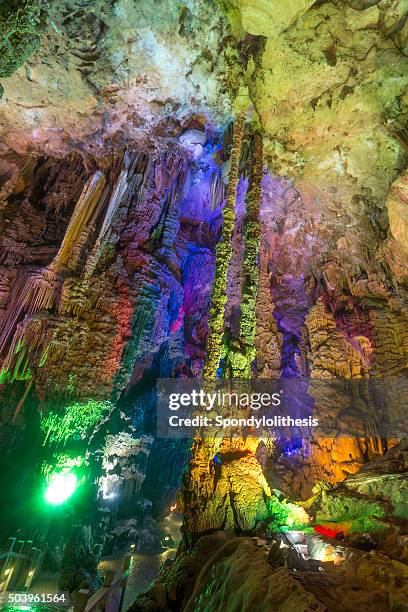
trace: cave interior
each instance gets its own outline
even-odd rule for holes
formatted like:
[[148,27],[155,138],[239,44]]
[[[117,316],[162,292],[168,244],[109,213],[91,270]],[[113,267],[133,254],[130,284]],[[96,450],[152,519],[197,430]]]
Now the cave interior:
[[[0,609],[5,611],[206,612],[408,611],[408,1],[398,0],[0,0]],[[224,428],[163,428],[161,380],[170,391],[225,388],[277,393],[282,415],[307,420],[308,426],[243,424],[217,403],[211,407],[231,419]]]

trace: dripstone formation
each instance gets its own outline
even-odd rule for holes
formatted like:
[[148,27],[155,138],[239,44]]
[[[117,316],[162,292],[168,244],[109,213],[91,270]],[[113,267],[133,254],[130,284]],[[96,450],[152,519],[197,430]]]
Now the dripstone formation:
[[[46,541],[60,569],[63,545],[81,537],[87,556],[95,544],[105,554],[117,553],[136,541],[137,550],[159,555],[164,540],[159,522],[172,510],[182,513],[182,535],[175,560],[163,566],[154,585],[133,604],[132,611],[219,610],[366,610],[391,611],[408,609],[406,442],[384,432],[378,424],[378,406],[369,391],[371,381],[383,381],[390,415],[405,415],[408,354],[408,106],[408,10],[403,0],[253,0],[188,0],[184,2],[29,1],[0,3],[0,434],[8,489],[17,509],[12,517],[4,498],[0,511],[8,514],[0,533],[5,538],[24,527],[24,537]],[[156,439],[156,380],[202,378],[209,387],[218,380],[292,381],[310,400],[315,416],[365,422],[361,432],[346,436],[339,428],[313,438],[254,435],[207,437],[198,432],[191,441]],[[80,527],[68,535],[64,519],[26,518],[18,502],[22,486],[33,495],[56,470],[76,470],[85,497],[64,512]],[[21,465],[22,449],[29,449],[33,460]],[[318,382],[332,383],[330,398]],[[91,588],[97,589],[98,576],[95,568]]]

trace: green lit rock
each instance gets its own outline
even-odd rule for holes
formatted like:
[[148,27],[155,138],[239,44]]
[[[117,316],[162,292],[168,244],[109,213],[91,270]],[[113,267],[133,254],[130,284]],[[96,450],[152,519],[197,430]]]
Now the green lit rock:
[[242,355],[241,353],[235,352],[230,354],[229,359],[232,369],[236,375],[241,372],[244,372],[247,366],[247,361],[246,356]]
[[361,497],[354,495],[340,488],[331,492],[323,491],[320,500],[320,509],[316,515],[317,522],[330,522],[341,523],[349,520],[353,524],[350,531],[374,531],[381,527],[379,520],[386,515],[386,508],[380,501],[376,501],[369,498]]
[[231,154],[231,168],[226,203],[222,212],[223,223],[222,228],[222,236],[216,247],[216,257],[215,270],[212,288],[211,301],[208,324],[210,331],[207,344],[207,356],[203,371],[203,377],[209,379],[215,378],[221,354],[224,328],[224,309],[227,299],[226,290],[228,269],[232,254],[232,246],[231,242],[235,221],[235,210],[236,194],[239,177],[239,164],[244,125],[244,116],[240,115],[235,123],[234,130],[233,144]]
[[308,527],[310,522],[310,518],[302,506],[292,503],[285,499],[280,499],[277,497],[271,497],[268,501],[268,510],[269,514],[268,529],[271,531],[283,531],[297,529],[304,529]]
[[253,139],[252,165],[248,191],[246,199],[246,213],[243,232],[244,236],[243,283],[243,291],[241,307],[240,334],[244,349],[246,363],[245,372],[245,378],[251,377],[251,366],[256,354],[255,346],[256,318],[256,304],[258,289],[259,274],[257,258],[258,258],[260,238],[261,234],[259,218],[260,202],[262,192],[261,187],[263,164],[263,152],[262,137],[257,132]]
[[[0,77],[9,77],[40,47],[40,37],[38,34],[38,22],[40,6],[38,0],[13,0],[0,3]],[[2,94],[2,87],[0,90],[0,98]]]
[[113,405],[108,401],[100,401],[90,400],[85,403],[75,403],[65,408],[62,414],[51,412],[41,418],[41,428],[46,434],[44,444],[55,444],[64,443],[70,438],[75,436],[82,437],[93,427],[97,425],[104,415],[113,409]]

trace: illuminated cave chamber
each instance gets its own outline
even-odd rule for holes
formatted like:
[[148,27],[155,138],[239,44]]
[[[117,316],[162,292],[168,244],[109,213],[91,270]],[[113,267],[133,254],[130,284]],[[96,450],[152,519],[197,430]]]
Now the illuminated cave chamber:
[[[44,500],[52,504],[66,501],[62,490],[76,478],[78,506],[91,485],[99,497],[99,527],[107,532],[102,519],[116,514],[118,520],[111,522],[111,549],[130,539],[140,548],[160,550],[160,529],[154,527],[152,503],[158,516],[172,505],[189,449],[185,442],[155,441],[154,399],[156,378],[196,374],[205,354],[206,321],[225,181],[221,173],[227,159],[222,133],[195,121],[196,128],[181,130],[180,139],[157,156],[125,148],[114,154],[114,161],[86,170],[87,161],[75,153],[62,160],[44,159],[30,165],[21,192],[7,211],[3,238],[4,292],[7,296],[2,314],[2,369],[4,422],[9,421],[15,430],[13,443],[3,441],[17,456],[30,437],[38,455],[34,464],[38,476],[28,482],[33,496],[44,486]],[[21,516],[3,506],[6,518],[16,530],[23,519],[28,533],[32,528],[40,538],[61,518],[45,516],[41,529],[35,528],[38,516]],[[11,493],[17,495],[22,482],[10,475]],[[38,237],[32,238],[33,228],[38,226],[38,236],[45,235],[46,248],[38,246]],[[23,253],[16,254],[17,244],[28,241]],[[130,389],[127,397],[118,398],[125,387]],[[14,158],[14,164],[28,164],[27,160]],[[28,416],[25,433],[18,429]],[[147,499],[142,491],[147,473]],[[136,505],[140,516],[134,517]],[[4,525],[5,534],[12,527]]]
[[[2,138],[0,152],[0,544],[13,553],[14,541],[34,559],[43,554],[43,571],[52,574],[64,590],[97,592],[110,557],[133,553],[134,561],[126,603],[134,612],[221,610],[366,610],[391,611],[407,609],[407,446],[379,428],[378,411],[382,396],[405,428],[408,340],[407,169],[407,21],[403,2],[254,1],[116,2],[85,3],[66,1],[43,6],[27,1],[18,13],[0,5],[0,27],[8,31],[6,50],[0,56]],[[351,428],[361,419],[366,429],[345,438],[336,430],[315,438],[278,435],[172,440],[156,438],[156,381],[161,378],[200,378],[208,380],[251,379],[290,383],[307,398],[307,410],[320,417],[340,415]],[[0,566],[0,588],[20,585],[13,565]],[[158,581],[138,587],[137,563],[148,556],[148,575]],[[384,394],[374,401],[368,384],[384,380]],[[329,396],[318,381],[331,381]]]

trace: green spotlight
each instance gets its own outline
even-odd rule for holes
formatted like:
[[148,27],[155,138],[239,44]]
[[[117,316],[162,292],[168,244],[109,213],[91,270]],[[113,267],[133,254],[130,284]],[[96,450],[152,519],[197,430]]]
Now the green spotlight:
[[55,505],[60,505],[70,497],[75,491],[78,485],[77,476],[73,473],[69,472],[55,473],[51,476],[44,496],[46,501],[50,504]]

